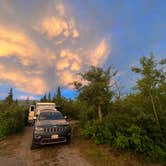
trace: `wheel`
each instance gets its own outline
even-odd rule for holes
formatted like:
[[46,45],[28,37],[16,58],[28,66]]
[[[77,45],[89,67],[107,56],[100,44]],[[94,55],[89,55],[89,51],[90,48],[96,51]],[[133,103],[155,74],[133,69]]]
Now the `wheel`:
[[71,137],[67,137],[66,139],[66,143],[67,145],[71,143]]
[[31,150],[33,150],[40,147],[38,146],[40,145],[37,145],[33,143],[31,145]]
[[41,147],[40,146],[40,145],[34,143],[34,141],[32,139],[31,150]]

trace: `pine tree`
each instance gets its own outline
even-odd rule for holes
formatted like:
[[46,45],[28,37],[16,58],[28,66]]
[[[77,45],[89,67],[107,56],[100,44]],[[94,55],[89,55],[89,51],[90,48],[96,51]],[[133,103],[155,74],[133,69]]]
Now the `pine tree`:
[[56,104],[60,106],[62,103],[61,91],[60,87],[57,88],[56,99],[55,100]]
[[13,89],[11,87],[10,90],[7,97],[6,98],[5,100],[9,106],[10,105],[13,103]]
[[49,91],[48,96],[48,100],[50,103],[51,99],[51,93]]

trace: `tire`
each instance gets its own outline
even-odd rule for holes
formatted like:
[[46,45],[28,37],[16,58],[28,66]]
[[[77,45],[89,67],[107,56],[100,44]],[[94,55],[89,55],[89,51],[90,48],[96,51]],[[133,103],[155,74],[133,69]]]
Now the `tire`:
[[31,150],[33,150],[40,147],[40,145],[34,143],[34,141],[32,139]]
[[71,137],[67,137],[66,139],[66,143],[68,146],[71,142]]
[[40,145],[33,144],[32,142],[31,149],[32,150],[33,150],[40,147],[38,146]]

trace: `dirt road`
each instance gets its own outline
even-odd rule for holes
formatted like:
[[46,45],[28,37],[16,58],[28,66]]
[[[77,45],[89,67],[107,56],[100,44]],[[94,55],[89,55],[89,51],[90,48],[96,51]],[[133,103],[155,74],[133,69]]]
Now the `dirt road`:
[[26,127],[24,132],[23,133],[18,135],[12,136],[0,142],[0,166],[52,166],[90,166],[90,164],[84,158],[81,154],[79,150],[75,147],[73,143],[69,145],[55,145],[47,146],[33,150],[30,149],[32,137],[32,127]]

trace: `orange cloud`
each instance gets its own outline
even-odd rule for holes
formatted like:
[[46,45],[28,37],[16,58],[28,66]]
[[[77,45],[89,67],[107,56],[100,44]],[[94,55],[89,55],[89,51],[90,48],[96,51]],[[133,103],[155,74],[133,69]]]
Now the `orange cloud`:
[[63,58],[67,59],[73,61],[71,62],[75,61],[79,63],[81,63],[81,57],[75,53],[74,54],[71,50],[67,49],[62,49],[64,50],[61,50],[60,56]]
[[48,37],[49,38],[50,38],[60,35],[63,31],[67,31],[68,27],[67,23],[62,18],[58,17],[53,17],[49,18],[45,18],[41,23],[40,28],[41,26],[41,31],[42,33],[46,33]]
[[65,50],[61,50],[61,51],[59,59],[56,63],[56,69],[58,72],[60,80],[60,84],[64,86],[66,86],[70,88],[74,88],[71,85],[71,84],[75,79],[76,81],[77,76],[75,72],[78,72],[80,70],[81,66],[81,62],[82,60],[80,56],[68,49],[63,49]]
[[97,66],[103,64],[107,58],[109,53],[110,53],[110,49],[107,43],[106,39],[103,39],[96,48],[92,52],[90,56],[90,61],[92,65]]
[[34,42],[30,39],[24,34],[17,30],[14,30],[8,27],[0,25],[0,57],[10,56],[12,55],[16,55],[21,59],[22,63],[26,65],[34,58],[33,55],[37,54],[35,53],[40,53],[40,51]]
[[[46,33],[46,36],[50,39],[51,39],[58,36],[62,34],[63,36],[67,38],[71,35],[73,38],[77,38],[79,37],[79,33],[75,26],[74,20],[70,19],[66,19],[65,17],[55,16],[50,16],[52,17],[47,17],[43,19],[39,23],[35,28],[35,29],[45,35]],[[60,10],[62,10],[61,8]]]
[[62,71],[59,73],[60,77],[60,81],[61,85],[65,86],[72,89],[73,87],[72,82],[73,84],[74,80],[78,80],[77,77],[78,76],[73,73],[69,71],[63,70],[65,71]]
[[63,60],[59,60],[56,65],[56,69],[58,70],[62,70],[68,67],[69,67],[70,63],[67,59],[61,59]]
[[42,94],[47,91],[47,86],[46,86],[44,81],[40,78],[36,77],[33,77],[33,75],[29,76],[26,76],[25,73],[15,69],[14,71],[11,71],[7,69],[2,65],[0,65],[0,78],[3,78],[3,80],[11,84],[17,88],[25,92],[28,92],[34,94]]
[[75,38],[79,37],[79,33],[75,28],[73,31],[73,38]]
[[[78,29],[78,26],[79,20],[76,20],[76,16],[71,14],[62,3],[60,4],[53,2],[51,7],[48,7],[49,10],[35,11],[32,20],[25,21],[24,15],[17,20],[6,23],[0,22],[0,82],[13,86],[22,91],[34,94],[41,94],[51,89],[56,88],[57,85],[66,86],[72,88],[71,84],[73,81],[78,79],[77,73],[80,72],[87,67],[94,64],[95,66],[102,65],[106,60],[110,51],[107,39],[104,38],[98,35],[97,31],[87,31],[92,28],[88,23],[84,25],[87,27]],[[17,12],[11,5],[10,7],[13,12],[8,18],[12,19]],[[94,47],[96,41],[100,42]],[[6,17],[4,22],[7,22]],[[17,28],[14,26],[18,25]],[[20,19],[24,18],[24,20]]]
[[81,68],[79,63],[75,62],[73,64],[72,62],[71,69],[73,71],[79,71],[80,69]]

